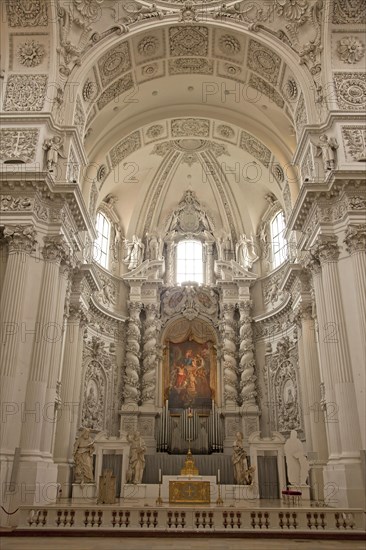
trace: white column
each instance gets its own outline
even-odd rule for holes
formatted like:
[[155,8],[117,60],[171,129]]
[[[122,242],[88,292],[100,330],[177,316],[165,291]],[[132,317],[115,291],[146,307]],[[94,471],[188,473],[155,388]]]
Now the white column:
[[56,312],[59,281],[59,272],[61,260],[66,255],[62,237],[45,237],[42,253],[45,261],[40,299],[37,316],[38,336],[35,341],[33,349],[32,359],[26,392],[21,438],[22,456],[26,454],[40,454],[42,429],[47,417],[45,413],[47,382],[51,365],[52,352],[57,344],[57,340],[60,336],[57,327],[57,321]]
[[139,302],[129,302],[129,314],[130,314],[127,331],[126,354],[123,394],[125,404],[130,403],[139,404],[141,396],[140,387],[140,383],[141,369],[140,365],[141,347],[141,328],[140,313],[143,305]]
[[154,303],[147,303],[144,308],[146,314],[146,318],[144,324],[143,347],[143,368],[141,382],[141,400],[142,404],[149,403],[155,403],[156,398],[157,368],[159,357],[158,339],[159,335],[158,332],[160,328],[159,309],[159,305]]
[[365,394],[366,380],[366,371],[365,367],[366,361],[366,227],[364,223],[363,225],[350,225],[347,229],[344,241],[351,258],[355,291],[358,309],[358,320],[360,339],[360,362],[354,368],[354,379],[358,381],[356,387],[357,395],[357,403],[361,427],[362,448],[366,450],[366,398]]
[[66,325],[63,362],[61,377],[61,408],[58,414],[56,429],[55,445],[54,452],[54,461],[59,464],[58,475],[58,481],[64,486],[63,495],[67,496],[67,486],[70,482],[70,470],[72,462],[72,451],[70,448],[70,432],[73,424],[77,424],[78,420],[77,414],[79,409],[79,403],[73,401],[75,374],[76,369],[81,369],[81,365],[77,364],[80,335],[82,328],[81,319],[84,314],[81,306],[70,306],[69,312]]
[[336,330],[331,338],[326,342],[328,346],[334,375],[335,396],[338,409],[341,451],[342,457],[359,457],[359,451],[361,447],[361,439],[354,384],[348,345],[343,308],[341,300],[341,291],[337,266],[339,252],[336,236],[324,236],[316,248],[322,267],[322,275],[327,321]]
[[324,499],[323,465],[324,467],[328,458],[327,438],[326,434],[324,413],[320,405],[321,401],[321,384],[320,371],[314,321],[312,315],[312,309],[311,304],[302,303],[300,307],[301,331],[299,341],[302,345],[304,358],[304,363],[300,365],[300,375],[306,389],[306,400],[303,401],[305,409],[308,409],[308,422],[311,435],[311,451],[316,454],[313,461],[311,461],[311,469],[314,474],[311,478],[315,500]]
[[64,317],[65,301],[70,272],[69,263],[61,264],[60,273],[56,304],[56,328],[55,341],[51,351],[50,364],[47,383],[46,396],[46,404],[44,414],[44,419],[41,443],[41,449],[44,455],[52,456],[52,452],[53,442],[57,419],[56,407],[57,401],[60,397],[57,393],[58,374],[60,371],[62,356],[62,346],[64,339]]
[[21,427],[19,405],[18,400],[15,395],[16,389],[16,375],[17,359],[21,350],[19,333],[21,323],[23,319],[22,315],[26,280],[29,264],[29,256],[35,250],[36,240],[36,233],[32,226],[27,225],[5,226],[4,237],[8,241],[9,252],[0,305],[1,327],[0,374],[1,372],[0,396],[2,405],[5,409],[1,425],[1,446],[2,452],[14,452],[15,447],[19,446],[20,431]]
[[224,401],[226,407],[233,408],[237,406],[238,400],[238,386],[237,363],[237,356],[236,343],[237,339],[236,334],[236,321],[234,320],[235,304],[227,303],[222,306],[222,319],[220,325],[220,329],[222,336],[222,354]]
[[240,320],[239,323],[239,343],[240,341],[239,354],[240,388],[240,395],[242,404],[251,404],[255,405],[257,396],[256,385],[255,364],[253,338],[253,333],[251,323],[251,317],[250,313],[252,305],[251,300],[239,301]]
[[340,452],[340,439],[338,417],[336,411],[337,404],[335,396],[332,367],[328,344],[326,340],[326,328],[327,318],[320,263],[312,254],[307,260],[306,265],[312,272],[312,276],[319,330],[318,339],[318,346],[320,361],[320,367],[321,379],[324,383],[325,395],[325,404],[323,400],[319,400],[319,408],[325,406],[325,425],[328,445],[329,459],[338,459]]

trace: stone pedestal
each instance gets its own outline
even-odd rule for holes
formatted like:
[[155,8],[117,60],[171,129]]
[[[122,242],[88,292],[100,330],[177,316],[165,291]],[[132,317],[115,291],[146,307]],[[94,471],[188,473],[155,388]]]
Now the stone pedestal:
[[87,500],[95,500],[97,496],[97,487],[96,483],[87,483],[83,484],[77,483],[72,483],[72,498],[73,502],[78,499]]

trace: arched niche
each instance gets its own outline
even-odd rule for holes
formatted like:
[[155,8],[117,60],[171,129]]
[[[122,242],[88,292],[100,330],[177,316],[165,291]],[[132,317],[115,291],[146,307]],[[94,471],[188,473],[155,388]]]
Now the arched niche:
[[170,321],[162,334],[163,353],[162,372],[162,399],[165,404],[168,400],[168,407],[171,413],[178,412],[189,407],[201,412],[209,412],[212,408],[212,401],[215,401],[216,405],[220,405],[221,397],[220,371],[217,359],[217,334],[214,326],[207,321],[197,317],[193,319],[181,317]]

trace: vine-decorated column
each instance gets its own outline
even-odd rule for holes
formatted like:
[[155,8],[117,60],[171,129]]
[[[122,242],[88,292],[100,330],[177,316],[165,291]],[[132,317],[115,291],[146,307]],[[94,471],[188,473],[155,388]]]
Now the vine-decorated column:
[[257,395],[256,387],[255,362],[254,353],[253,336],[250,313],[252,305],[251,299],[239,303],[240,321],[239,333],[240,337],[239,358],[240,384],[240,395],[242,403],[251,403],[255,404]]
[[140,387],[140,382],[141,368],[140,364],[141,350],[141,326],[140,315],[142,307],[142,302],[129,302],[129,318],[127,331],[126,354],[126,358],[124,378],[124,384],[123,391],[124,403],[132,403],[139,404],[141,396]]
[[230,406],[237,405],[238,397],[238,380],[236,364],[237,363],[236,352],[236,322],[234,318],[235,308],[235,304],[223,304],[222,319],[220,327],[222,337],[222,350],[224,393],[224,400],[225,404]]
[[155,403],[156,391],[157,365],[159,359],[158,336],[160,328],[159,309],[159,304],[150,303],[145,305],[146,318],[144,324],[143,347],[143,364],[141,386],[141,403]]

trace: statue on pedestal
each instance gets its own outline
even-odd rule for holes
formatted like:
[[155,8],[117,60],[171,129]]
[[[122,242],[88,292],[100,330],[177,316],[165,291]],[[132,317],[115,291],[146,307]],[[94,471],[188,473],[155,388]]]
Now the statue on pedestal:
[[291,430],[290,435],[284,446],[284,450],[286,459],[288,480],[291,485],[306,485],[306,483],[309,471],[309,463],[304,453],[303,443],[298,439],[296,430]]
[[248,469],[247,454],[243,447],[243,435],[240,431],[236,433],[236,438],[233,445],[233,450],[232,461],[234,469],[234,479],[236,484],[245,484],[245,473]]
[[74,445],[73,454],[75,466],[75,483],[94,483],[93,464],[92,458],[94,451],[94,441],[90,435],[90,430],[87,428],[83,428],[80,434],[76,439]]
[[48,171],[53,171],[55,166],[57,166],[58,161],[58,157],[66,158],[63,147],[63,139],[59,136],[54,136],[54,138],[46,139],[43,144],[43,148],[46,152],[46,165]]
[[127,254],[123,261],[127,265],[129,270],[133,270],[143,262],[144,251],[145,247],[140,238],[134,235],[131,242],[125,240],[127,247]]
[[145,459],[146,447],[144,442],[141,437],[139,432],[133,432],[135,433],[127,435],[127,439],[130,444],[129,464],[127,474],[126,483],[140,484],[142,481],[143,474],[145,466]]

